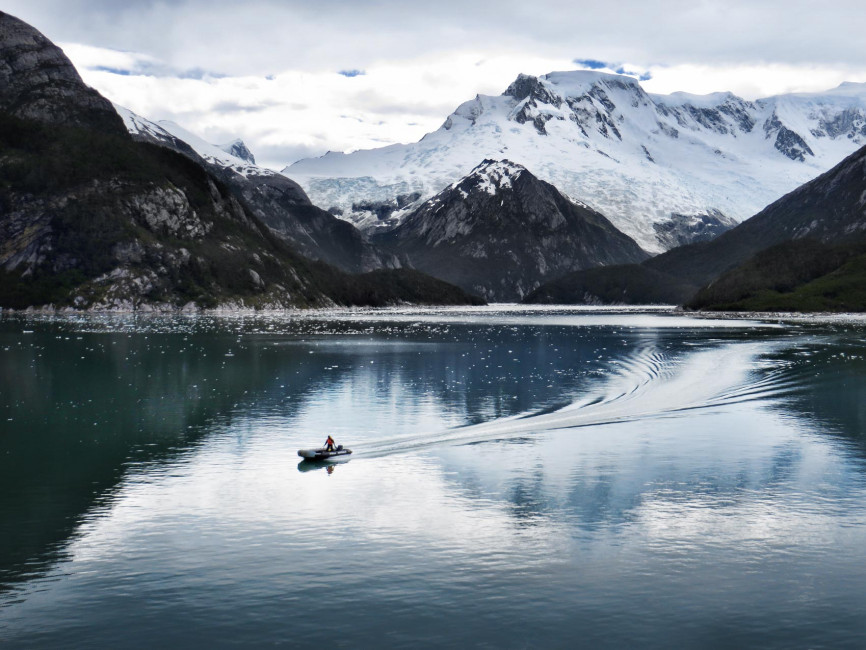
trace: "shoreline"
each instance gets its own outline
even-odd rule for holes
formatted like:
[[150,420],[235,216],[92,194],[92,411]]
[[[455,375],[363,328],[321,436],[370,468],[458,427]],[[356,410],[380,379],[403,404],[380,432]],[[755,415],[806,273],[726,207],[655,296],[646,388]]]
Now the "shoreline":
[[357,315],[392,314],[396,315],[469,314],[481,317],[486,314],[563,315],[629,315],[650,314],[660,316],[666,315],[706,320],[753,321],[799,324],[866,324],[866,312],[756,312],[734,311],[692,311],[673,305],[566,305],[506,303],[492,303],[487,305],[428,305],[404,304],[381,307],[347,306],[273,308],[263,309],[232,307],[193,310],[172,308],[84,310],[67,307],[56,309],[52,307],[30,308],[20,310],[0,308],[0,319],[11,318],[148,318],[153,317],[216,318],[277,317],[301,318]]

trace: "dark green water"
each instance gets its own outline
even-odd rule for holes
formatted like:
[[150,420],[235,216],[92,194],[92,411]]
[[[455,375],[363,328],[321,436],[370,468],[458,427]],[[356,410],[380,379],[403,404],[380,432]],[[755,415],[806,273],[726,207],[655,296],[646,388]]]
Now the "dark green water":
[[[863,647],[866,642],[866,329],[857,322],[801,325],[708,321],[666,314],[480,309],[211,318],[112,317],[0,318],[0,647],[100,648],[317,646],[374,647]],[[350,462],[326,466],[300,464],[296,449],[319,445],[329,433],[355,451]]]

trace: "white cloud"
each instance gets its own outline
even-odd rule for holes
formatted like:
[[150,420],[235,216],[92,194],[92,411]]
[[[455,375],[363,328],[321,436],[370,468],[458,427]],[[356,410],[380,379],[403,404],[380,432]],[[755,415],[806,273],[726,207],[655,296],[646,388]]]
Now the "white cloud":
[[752,100],[772,95],[796,92],[816,92],[836,87],[844,81],[866,82],[866,67],[813,65],[765,64],[722,66],[685,64],[674,66],[653,68],[653,78],[641,84],[649,92],[664,94],[683,90],[698,94],[706,94],[718,91],[730,91],[742,97]]
[[[414,141],[440,126],[450,111],[477,94],[500,94],[519,72],[538,74],[576,67],[570,60],[511,53],[454,52],[444,56],[429,56],[390,62],[382,61],[366,68],[365,74],[348,78],[337,71],[311,71],[289,70],[269,77],[257,76],[217,77],[164,72],[170,67],[147,55],[69,44],[63,47],[83,75],[85,81],[116,102],[148,118],[173,120],[211,142],[223,142],[238,136],[244,139],[263,164],[277,170],[299,158],[324,154],[327,150],[346,151]],[[844,81],[866,81],[866,73],[849,67],[770,65],[720,66],[687,64],[649,67],[652,79],[642,82],[647,91],[665,94],[680,90],[701,94],[727,89],[750,100],[783,92],[817,91],[833,87]],[[641,69],[635,65],[624,64],[625,69]],[[161,69],[161,74],[141,73]]]
[[268,78],[255,76],[186,78],[109,72],[126,56],[136,67],[138,60],[129,54],[106,51],[105,64],[95,55],[93,48],[64,47],[86,81],[112,100],[152,120],[169,119],[215,143],[241,136],[264,165],[279,169],[298,158],[336,150],[354,150],[416,140],[438,127],[455,107],[478,93],[497,94],[503,91],[519,71],[538,74],[572,65],[566,60],[466,53],[379,64],[366,70],[366,74],[348,78],[335,71],[323,72],[286,71]]
[[[649,91],[663,93],[679,90],[697,93],[730,90],[749,99],[787,91],[826,89],[846,80],[866,80],[866,52],[861,45],[866,19],[859,2],[847,0],[821,5],[805,0],[791,0],[782,7],[770,0],[733,0],[722,3],[669,0],[592,3],[569,0],[482,0],[470,3],[454,0],[427,3],[381,0],[374,3],[349,0],[252,0],[242,3],[225,0],[179,0],[172,2],[93,0],[7,0],[4,9],[30,22],[64,46],[86,81],[114,100],[151,119],[170,118],[213,142],[241,136],[267,165],[280,167],[298,157],[415,140],[437,127],[457,105],[479,93],[500,94],[519,72],[537,74],[574,67],[574,58],[621,62],[626,69],[651,72],[653,78],[643,84]],[[352,77],[339,75],[340,70],[363,70],[365,74]]]
[[177,68],[202,68],[235,76],[276,73],[284,69],[313,70],[366,69],[376,60],[421,57],[468,49],[485,51],[509,48],[516,53],[530,53],[547,58],[594,58],[634,62],[641,67],[692,63],[722,65],[764,63],[815,64],[864,64],[862,35],[866,28],[866,15],[860,1],[846,0],[818,4],[810,0],[789,0],[781,6],[776,0],[727,0],[723,2],[684,0],[621,0],[609,4],[576,0],[476,0],[440,0],[433,2],[330,0],[251,0],[241,3],[231,0],[175,0],[166,3],[149,0],[6,0],[4,9],[29,21],[53,39],[148,53]]
[[159,63],[158,59],[149,55],[133,52],[113,50],[79,43],[69,43],[65,44],[59,43],[60,46],[80,71],[85,70],[103,68],[129,72],[139,71],[146,67],[152,66]]

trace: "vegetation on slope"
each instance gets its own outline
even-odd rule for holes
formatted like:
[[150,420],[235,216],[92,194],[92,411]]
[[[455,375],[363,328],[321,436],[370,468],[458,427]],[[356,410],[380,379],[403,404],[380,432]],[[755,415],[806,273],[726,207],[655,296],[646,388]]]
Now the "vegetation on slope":
[[[866,223],[862,198],[866,189],[866,150],[866,146],[842,161],[832,169],[781,198],[735,228],[710,241],[678,247],[642,263],[612,272],[567,276],[576,286],[568,287],[566,278],[558,280],[557,298],[586,303],[586,296],[596,296],[602,301],[610,300],[612,282],[615,296],[619,287],[613,280],[621,278],[623,290],[631,303],[651,302],[673,281],[685,290],[679,301],[694,309],[719,309],[862,310],[854,280],[858,275],[856,265],[844,266],[849,260],[865,251]],[[688,285],[704,288],[697,294],[687,292]],[[816,280],[832,273],[833,277],[820,282]],[[538,293],[552,292],[543,286]],[[647,274],[647,270],[657,271],[660,275]]]
[[191,301],[204,308],[229,303],[253,307],[308,306],[332,304],[385,304],[407,302],[475,303],[476,299],[455,288],[415,273],[390,276],[353,276],[302,257],[267,228],[216,179],[190,159],[163,147],[137,142],[123,134],[87,128],[44,124],[0,114],[0,299],[0,306],[18,308],[48,304],[82,307],[157,304],[181,306]]
[[681,281],[675,277],[641,265],[633,264],[592,268],[568,274],[541,286],[526,297],[523,303],[540,304],[681,304],[695,293],[697,286]]
[[695,295],[686,305],[690,309],[738,311],[866,311],[866,243],[831,246],[814,240],[794,240],[770,248],[759,253],[742,265],[723,275]]

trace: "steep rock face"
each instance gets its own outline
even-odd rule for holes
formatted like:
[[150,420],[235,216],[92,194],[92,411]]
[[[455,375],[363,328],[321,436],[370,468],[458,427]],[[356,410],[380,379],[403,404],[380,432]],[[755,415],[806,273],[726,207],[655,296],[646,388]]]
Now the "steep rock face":
[[494,301],[518,300],[546,280],[570,271],[600,265],[642,261],[648,256],[632,239],[618,231],[605,217],[589,208],[572,203],[549,184],[538,180],[524,168],[508,161],[485,160],[466,177],[448,187],[414,211],[393,231],[377,236],[376,240],[409,259],[416,268]]
[[[99,309],[140,309],[153,304],[179,307],[190,302],[206,307],[229,303],[253,306],[300,306],[331,303],[308,274],[305,262],[285,246],[277,246],[266,230],[224,187],[192,162],[170,151],[161,152],[121,136],[90,133],[86,146],[64,126],[47,131],[28,123],[0,116],[0,140],[7,155],[0,167],[2,215],[0,219],[0,305],[10,307],[50,304]],[[32,180],[15,182],[21,167],[31,170]],[[56,167],[77,169],[65,177],[51,174]],[[101,153],[102,162],[85,163],[86,157]],[[26,134],[26,143],[16,142],[11,132]],[[111,158],[118,153],[122,163]]]
[[[23,23],[3,14],[0,32],[0,68],[8,73],[0,91],[6,102],[0,112],[0,308],[53,307],[107,309],[191,308],[220,306],[281,308],[348,304],[379,305],[406,302],[465,304],[479,301],[457,288],[414,271],[397,270],[350,276],[329,265],[304,258],[260,221],[241,198],[199,161],[166,147],[133,140],[108,101],[89,101],[93,97],[67,73],[72,67],[59,50]],[[102,119],[104,106],[111,110],[107,121]]]
[[767,139],[772,139],[774,144],[775,149],[790,159],[794,161],[804,162],[807,155],[814,157],[814,153],[808,145],[800,135],[786,126],[779,119],[775,111],[767,120],[764,124],[764,131]]
[[253,156],[240,140],[221,147],[209,144],[174,123],[166,122],[154,123],[120,106],[115,106],[131,135],[139,140],[165,146],[189,157],[201,164],[223,181],[235,194],[245,202],[260,220],[309,259],[324,261],[348,272],[358,273],[383,268],[398,268],[402,265],[398,258],[370,244],[356,227],[313,205],[301,187],[285,176],[255,165]]
[[[866,84],[846,84],[823,93],[782,95],[749,102],[728,92],[702,96],[679,93],[668,95],[648,94],[634,78],[588,71],[556,72],[538,77],[520,75],[501,96],[479,96],[459,106],[437,131],[427,134],[419,142],[345,154],[333,153],[293,164],[283,172],[300,183],[316,205],[330,209],[369,232],[392,229],[418,207],[418,202],[390,212],[386,218],[370,207],[392,203],[397,196],[417,192],[423,202],[468,173],[481,159],[508,157],[569,196],[599,211],[648,251],[661,252],[690,239],[689,228],[670,236],[670,221],[720,214],[740,222],[799,185],[824,172],[866,142]],[[698,239],[716,229],[697,229]]]
[[88,127],[121,134],[123,126],[109,102],[96,92],[85,85],[72,64],[59,48],[31,26],[8,14],[0,12],[0,110],[22,118],[60,125]]
[[707,214],[697,215],[688,215],[672,214],[670,220],[653,224],[659,240],[668,249],[689,244],[708,241],[738,225],[736,221],[717,211],[711,211]]
[[563,100],[549,90],[535,77],[521,74],[506,90],[503,94],[514,98],[518,103],[513,110],[511,116],[513,120],[520,124],[531,122],[539,134],[548,135],[544,124],[550,119],[549,115],[540,110],[540,105],[549,105],[558,108],[562,106]]

